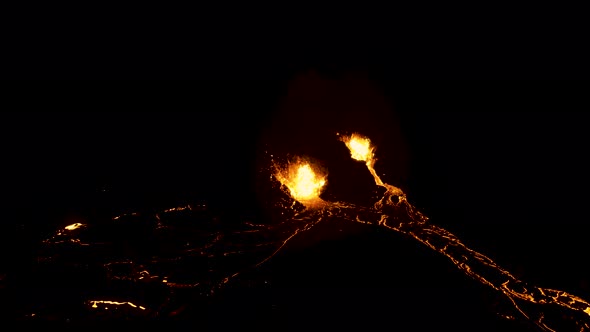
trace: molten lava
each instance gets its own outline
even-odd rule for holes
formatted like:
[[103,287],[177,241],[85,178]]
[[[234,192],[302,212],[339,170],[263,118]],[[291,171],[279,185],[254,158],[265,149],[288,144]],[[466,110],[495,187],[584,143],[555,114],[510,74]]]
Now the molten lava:
[[313,168],[309,162],[296,161],[288,165],[286,169],[277,171],[276,177],[283,185],[287,187],[291,196],[296,200],[306,205],[321,201],[319,196],[326,183],[326,176],[321,174],[318,170]]
[[[90,304],[92,304],[92,308],[98,308],[98,304],[119,306],[123,305],[127,305],[132,307],[134,308],[138,308],[142,310],[145,310],[146,308],[142,306],[134,304],[131,302],[122,302],[103,300],[92,300],[94,301],[89,301]],[[109,309],[105,305],[104,309]]]
[[75,224],[71,224],[67,226],[65,226],[65,230],[74,230],[79,228],[85,225],[81,223],[73,223]]
[[[350,151],[352,158],[359,161],[364,161],[369,171],[373,177],[377,185],[386,188],[389,193],[398,197],[399,200],[405,200],[405,195],[401,189],[389,184],[383,182],[374,169],[374,165],[376,161],[374,157],[374,152],[375,148],[371,145],[370,139],[359,134],[353,133],[352,135],[340,137],[341,139],[346,145]],[[378,206],[382,205],[383,202],[377,202]]]
[[360,161],[364,161],[369,170],[374,178],[377,185],[381,186],[385,186],[383,182],[377,174],[373,167],[375,163],[374,153],[374,147],[371,146],[371,140],[358,134],[353,134],[350,136],[345,136],[341,139],[347,146],[351,153],[351,157],[356,160]]
[[373,159],[374,154],[373,153],[374,149],[371,145],[370,140],[357,134],[353,134],[349,137],[345,137],[343,140],[349,149],[351,153],[351,157],[356,160],[360,161],[364,161],[371,164],[374,162]]

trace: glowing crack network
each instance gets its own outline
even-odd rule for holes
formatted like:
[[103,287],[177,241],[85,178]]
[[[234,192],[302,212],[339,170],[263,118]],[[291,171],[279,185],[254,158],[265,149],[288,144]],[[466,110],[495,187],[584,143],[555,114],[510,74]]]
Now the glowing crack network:
[[467,247],[455,236],[449,232],[435,225],[428,223],[428,218],[415,209],[407,200],[405,194],[398,188],[383,182],[373,168],[375,161],[372,147],[369,139],[357,134],[340,138],[349,149],[353,159],[365,162],[368,169],[373,176],[376,184],[386,189],[384,196],[370,208],[362,213],[364,209],[348,204],[336,203],[329,205],[330,209],[338,210],[338,215],[351,217],[356,214],[355,221],[363,223],[373,223],[410,236],[451,260],[453,264],[472,278],[493,289],[505,295],[512,303],[515,308],[526,318],[534,322],[540,328],[547,331],[556,331],[554,325],[558,325],[563,322],[552,320],[544,315],[545,308],[558,307],[572,313],[557,320],[570,319],[579,331],[590,331],[589,319],[590,315],[590,303],[576,296],[563,291],[538,287],[526,283],[518,279],[506,270],[497,265],[492,259]]

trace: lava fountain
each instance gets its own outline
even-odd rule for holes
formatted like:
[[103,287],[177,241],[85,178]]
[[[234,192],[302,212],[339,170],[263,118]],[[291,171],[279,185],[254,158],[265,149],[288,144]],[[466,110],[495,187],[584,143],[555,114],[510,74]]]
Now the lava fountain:
[[291,197],[308,207],[315,206],[323,202],[319,197],[326,183],[326,175],[321,172],[318,167],[313,167],[311,163],[307,161],[296,160],[288,164],[285,169],[277,169],[275,176],[282,185],[286,187]]
[[364,162],[374,179],[376,184],[387,189],[392,194],[405,197],[401,189],[383,182],[374,169],[374,165],[376,161],[374,154],[375,148],[372,146],[369,138],[368,138],[355,133],[349,136],[341,136],[341,139],[346,145],[350,151],[351,157],[355,160]]
[[371,144],[371,142],[368,138],[361,136],[357,134],[353,134],[350,136],[346,136],[342,137],[342,140],[346,145],[349,149],[351,153],[351,157],[356,160],[365,162],[369,170],[373,176],[377,185],[383,186],[384,184],[375,171],[373,167],[376,161],[374,157],[374,148]]

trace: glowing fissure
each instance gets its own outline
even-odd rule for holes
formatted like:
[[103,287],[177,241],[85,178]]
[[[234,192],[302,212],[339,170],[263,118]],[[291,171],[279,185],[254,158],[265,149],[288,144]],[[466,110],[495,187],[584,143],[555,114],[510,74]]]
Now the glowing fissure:
[[[298,234],[308,230],[321,221],[322,217],[308,211],[317,212],[318,202],[323,202],[316,196],[320,189],[309,196],[298,196],[309,207],[314,207],[308,210],[294,207],[291,202],[283,201],[279,208],[286,210],[282,214],[285,218],[271,224],[259,224],[248,221],[242,223],[240,229],[211,232],[202,242],[197,241],[192,245],[185,247],[178,255],[154,256],[151,261],[140,263],[131,259],[125,259],[103,263],[108,279],[145,283],[160,282],[162,286],[171,289],[199,289],[202,295],[208,296],[213,294],[244,273],[260,266],[279,253],[284,246]],[[154,270],[162,271],[162,267],[172,263],[189,262],[194,259],[204,259],[207,269],[202,271],[197,280],[178,279],[177,274],[182,274],[182,268],[178,271],[168,271],[164,274],[160,273],[149,273]],[[167,232],[172,228],[166,224],[168,215],[193,210],[190,205],[171,208],[157,212],[154,216],[158,222],[157,229]],[[314,174],[313,178],[304,174],[299,178],[304,182],[318,183],[325,182],[325,176]],[[131,213],[114,217],[112,220],[117,223],[129,217],[147,217],[137,213]],[[307,164],[291,164],[291,170],[297,170],[299,166]],[[315,169],[308,164],[311,170]],[[292,179],[297,181],[297,176]]]
[[121,302],[105,300],[92,300],[87,302],[93,307],[91,308],[98,308],[98,304],[103,304],[105,305],[105,309],[108,309],[108,305],[120,306],[125,305],[135,308],[143,310],[147,309],[141,305],[137,305],[131,302]]

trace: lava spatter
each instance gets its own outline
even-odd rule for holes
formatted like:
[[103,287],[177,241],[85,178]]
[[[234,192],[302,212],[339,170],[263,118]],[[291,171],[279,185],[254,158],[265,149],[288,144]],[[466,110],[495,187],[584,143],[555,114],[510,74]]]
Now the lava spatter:
[[319,197],[326,184],[326,175],[321,173],[316,166],[314,168],[310,162],[301,160],[297,160],[288,164],[286,168],[277,167],[276,173],[275,175],[279,182],[287,188],[289,193],[294,199],[307,206],[312,206],[316,205],[322,201]]

